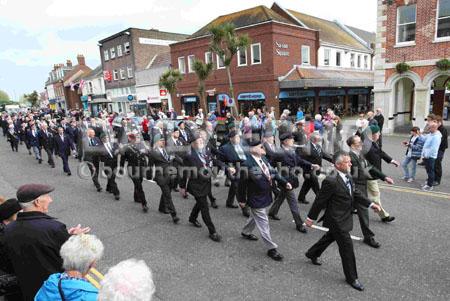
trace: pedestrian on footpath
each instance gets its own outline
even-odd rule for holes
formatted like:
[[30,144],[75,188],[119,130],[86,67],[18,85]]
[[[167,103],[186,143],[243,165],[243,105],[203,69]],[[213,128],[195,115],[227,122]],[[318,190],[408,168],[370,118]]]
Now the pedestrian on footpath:
[[444,157],[445,151],[448,147],[448,134],[447,130],[443,124],[443,122],[442,117],[438,115],[437,117],[438,125],[439,125],[438,130],[442,135],[441,142],[439,147],[438,154],[437,158],[435,162],[435,177],[433,185],[434,186],[440,185],[441,180],[442,176],[442,162]]
[[[411,135],[409,141],[404,141],[403,144],[407,149],[405,154],[405,158],[401,164],[402,168],[403,168],[404,174],[403,180],[407,181],[409,184],[415,180],[416,172],[417,160],[421,158],[422,151],[425,139],[420,133],[420,127],[413,127],[411,130]],[[410,164],[411,166],[411,171],[410,168]]]
[[422,152],[422,157],[425,164],[427,175],[427,181],[421,190],[428,191],[433,190],[433,186],[435,178],[435,163],[438,156],[439,149],[441,142],[442,138],[442,134],[438,129],[439,125],[438,118],[433,114],[428,115],[428,121],[427,123],[430,133],[426,135],[424,144]]

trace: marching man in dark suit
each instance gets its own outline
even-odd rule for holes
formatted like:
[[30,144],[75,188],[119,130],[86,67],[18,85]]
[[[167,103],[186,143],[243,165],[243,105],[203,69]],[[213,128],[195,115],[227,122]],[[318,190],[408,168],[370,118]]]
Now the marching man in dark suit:
[[180,186],[182,188],[180,193],[184,194],[186,190],[195,197],[196,203],[189,217],[189,222],[196,227],[201,227],[201,224],[197,220],[198,214],[201,213],[202,218],[209,230],[209,237],[214,241],[218,242],[222,239],[217,233],[210,216],[207,198],[211,190],[212,183],[211,179],[212,173],[211,169],[214,165],[222,168],[232,175],[236,172],[234,168],[228,167],[222,162],[220,160],[214,159],[211,153],[205,150],[205,141],[196,133],[192,136],[191,143],[191,153],[186,155],[184,159],[184,166],[188,168],[190,167],[196,169],[197,172],[191,173],[183,172],[183,180]]
[[70,156],[73,145],[73,144],[70,140],[69,136],[64,133],[64,129],[62,127],[58,127],[58,133],[54,138],[55,149],[55,153],[62,159],[63,163],[63,171],[69,176],[71,176],[71,173],[68,162],[68,157]]
[[313,221],[317,219],[321,210],[325,210],[323,226],[330,228],[328,232],[314,245],[305,253],[306,257],[310,259],[314,265],[321,265],[318,259],[330,244],[336,241],[338,245],[346,281],[354,288],[361,291],[364,289],[363,285],[359,282],[357,273],[355,256],[351,237],[349,232],[353,229],[352,209],[355,202],[359,202],[363,206],[371,208],[377,212],[381,209],[379,206],[371,201],[358,190],[354,184],[350,175],[351,167],[351,160],[348,153],[337,153],[334,158],[336,173],[326,177],[318,194],[309,212],[305,223],[309,227],[313,226]]
[[[314,133],[310,136],[310,140],[307,144],[306,147],[302,149],[303,158],[313,164],[318,164],[316,165],[322,166],[322,158],[332,163],[332,157],[324,152],[321,145],[322,139],[319,133]],[[306,196],[311,188],[316,195],[319,191],[320,187],[319,182],[317,175],[317,171],[312,171],[304,170],[303,175],[304,181],[297,200],[301,203],[307,204],[310,202],[306,201]]]
[[48,126],[44,121],[41,125],[41,131],[39,131],[38,135],[40,143],[40,144],[43,148],[47,154],[48,158],[48,164],[53,168],[55,168],[55,165],[53,157],[53,151],[54,147],[53,134],[52,132],[48,130]]
[[107,182],[106,191],[113,194],[116,200],[120,200],[120,192],[118,188],[117,184],[115,180],[117,169],[118,163],[119,145],[116,143],[112,143],[108,140],[108,136],[106,134],[102,133],[100,138],[102,143],[102,154],[101,159],[104,163],[106,167],[110,168],[110,173],[108,174],[108,178]]
[[268,256],[277,261],[281,261],[284,257],[277,251],[278,245],[272,241],[266,208],[272,203],[272,182],[277,181],[279,185],[291,190],[292,186],[273,169],[265,157],[266,152],[263,146],[259,140],[249,142],[250,153],[246,160],[243,164],[246,168],[247,173],[241,176],[239,180],[238,192],[238,202],[242,208],[246,206],[250,207],[250,216],[242,231],[241,235],[246,239],[251,240],[255,240],[259,239],[252,233],[256,225],[268,250]]
[[30,127],[26,134],[26,138],[28,142],[30,147],[32,147],[36,160],[38,160],[39,164],[42,164],[41,151],[39,140],[39,136],[38,131],[35,124],[33,122]]
[[99,165],[102,148],[102,143],[100,139],[95,136],[95,130],[89,127],[86,131],[86,137],[83,137],[82,142],[82,152],[83,161],[88,162],[87,165],[90,171],[91,176],[94,184],[98,192],[102,192],[102,188],[98,180],[99,174]]

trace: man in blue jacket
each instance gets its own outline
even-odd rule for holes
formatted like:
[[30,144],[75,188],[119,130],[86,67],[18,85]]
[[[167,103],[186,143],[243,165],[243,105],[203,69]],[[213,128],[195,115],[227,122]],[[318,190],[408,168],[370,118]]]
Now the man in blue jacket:
[[42,162],[41,154],[41,150],[39,140],[39,134],[36,128],[36,126],[33,122],[33,125],[32,123],[30,129],[27,133],[27,139],[30,146],[32,147],[36,160],[38,160],[39,164],[43,163]]

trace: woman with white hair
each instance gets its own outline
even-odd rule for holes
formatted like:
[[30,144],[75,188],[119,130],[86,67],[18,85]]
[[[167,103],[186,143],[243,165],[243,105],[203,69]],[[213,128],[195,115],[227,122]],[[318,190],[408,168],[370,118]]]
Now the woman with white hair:
[[143,260],[130,259],[121,262],[115,266],[109,269],[102,282],[98,297],[98,301],[151,301],[153,295],[155,291],[155,286],[153,282],[151,270],[149,268]]
[[45,301],[49,300],[56,301],[92,301],[97,300],[98,290],[85,278],[89,271],[103,255],[104,247],[102,243],[96,236],[87,234],[71,236],[62,246],[60,252],[63,262],[64,273],[57,273],[50,275],[36,295],[35,301]]

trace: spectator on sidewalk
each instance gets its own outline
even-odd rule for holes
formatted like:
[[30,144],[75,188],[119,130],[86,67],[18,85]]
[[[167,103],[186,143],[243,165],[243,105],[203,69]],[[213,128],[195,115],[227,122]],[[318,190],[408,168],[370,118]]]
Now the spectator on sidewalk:
[[87,280],[86,277],[90,269],[93,268],[103,255],[104,247],[102,243],[95,235],[83,234],[70,237],[62,246],[60,252],[63,262],[64,272],[52,274],[44,283],[38,292],[34,300],[37,301],[45,301],[49,300],[56,301],[97,301],[98,289]]
[[448,133],[446,128],[444,127],[442,117],[440,116],[436,116],[439,125],[438,130],[441,134],[442,136],[438,152],[437,158],[435,162],[435,177],[433,185],[434,186],[440,185],[441,180],[442,176],[442,163],[444,156],[445,151],[448,147]]
[[153,281],[152,272],[143,260],[130,259],[121,262],[110,269],[102,281],[98,301],[151,301],[155,290],[155,286]]
[[[404,172],[404,176],[403,179],[409,183],[413,182],[415,180],[417,161],[421,157],[423,146],[425,140],[423,136],[421,136],[419,127],[413,127],[411,130],[411,135],[409,141],[404,141],[403,144],[407,149],[405,154],[405,158],[401,164]],[[411,172],[409,167],[411,164]]]
[[438,154],[442,138],[442,135],[440,131],[438,131],[439,124],[437,116],[431,113],[428,117],[427,125],[430,132],[426,137],[423,148],[422,152],[422,156],[428,176],[426,184],[422,188],[422,190],[427,191],[433,190],[433,186],[435,178],[435,164]]

